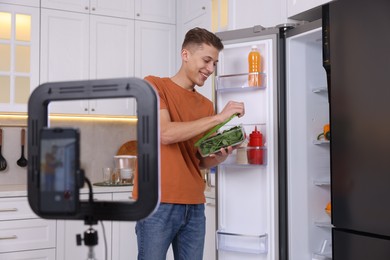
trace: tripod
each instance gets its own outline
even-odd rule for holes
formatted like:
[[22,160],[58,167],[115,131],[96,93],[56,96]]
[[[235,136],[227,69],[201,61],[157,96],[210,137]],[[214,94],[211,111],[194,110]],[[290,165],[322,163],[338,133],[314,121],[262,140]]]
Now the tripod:
[[84,245],[88,246],[88,249],[87,260],[97,260],[95,257],[94,248],[98,243],[98,234],[97,230],[93,229],[93,225],[97,225],[97,221],[87,220],[86,219],[85,224],[91,226],[83,233],[84,237],[81,236],[81,234],[77,234],[76,237],[76,243],[78,246],[82,245],[82,241],[84,241]]

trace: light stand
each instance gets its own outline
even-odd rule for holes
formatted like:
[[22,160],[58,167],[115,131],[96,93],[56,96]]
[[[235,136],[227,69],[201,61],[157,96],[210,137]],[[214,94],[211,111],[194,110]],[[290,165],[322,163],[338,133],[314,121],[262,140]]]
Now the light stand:
[[95,258],[94,247],[99,244],[98,243],[98,234],[97,230],[93,229],[93,225],[97,225],[97,221],[91,221],[87,220],[86,219],[85,224],[90,226],[84,233],[84,237],[81,236],[81,234],[77,234],[76,237],[76,243],[79,247],[80,246],[82,245],[82,241],[84,241],[84,245],[88,247],[88,249],[87,260],[98,260]]

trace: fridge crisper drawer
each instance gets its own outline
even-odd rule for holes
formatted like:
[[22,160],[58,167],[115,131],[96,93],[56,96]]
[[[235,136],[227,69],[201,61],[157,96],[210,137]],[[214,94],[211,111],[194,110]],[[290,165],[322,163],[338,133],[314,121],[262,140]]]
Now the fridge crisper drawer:
[[268,254],[268,234],[256,235],[251,235],[231,233],[226,232],[218,230],[216,238],[217,240],[217,250],[222,251],[229,251],[246,253],[257,254]]

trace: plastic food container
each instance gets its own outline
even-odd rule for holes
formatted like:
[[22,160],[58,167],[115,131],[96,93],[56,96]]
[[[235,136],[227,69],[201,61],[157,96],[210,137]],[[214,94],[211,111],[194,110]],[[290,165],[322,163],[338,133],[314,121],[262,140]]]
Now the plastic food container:
[[233,146],[240,145],[245,139],[245,132],[242,126],[240,124],[239,126],[235,126],[206,139],[199,144],[198,150],[202,157],[206,157],[211,154],[219,152],[221,148],[224,148],[229,146]]

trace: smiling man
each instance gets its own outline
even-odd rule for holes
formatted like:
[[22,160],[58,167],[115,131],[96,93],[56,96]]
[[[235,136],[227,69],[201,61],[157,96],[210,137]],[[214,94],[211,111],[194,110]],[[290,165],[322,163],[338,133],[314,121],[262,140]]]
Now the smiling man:
[[[202,28],[195,28],[187,32],[182,47],[181,54],[182,64],[177,74],[170,78],[162,78],[151,76],[144,78],[157,90],[160,100],[161,182],[161,203],[154,214],[143,220],[138,221],[136,227],[138,246],[138,260],[165,260],[168,247],[172,244],[175,260],[202,260],[205,234],[204,193],[205,184],[199,169],[212,167],[224,161],[234,148],[221,149],[219,153],[203,158],[199,154],[194,144],[199,139],[211,128],[227,119],[234,114],[244,116],[244,104],[240,102],[230,101],[219,114],[215,114],[212,102],[196,91],[195,86],[202,87],[207,79],[214,72],[219,53],[224,48],[221,40],[214,34]],[[133,195],[137,196],[137,185],[135,185]]]

